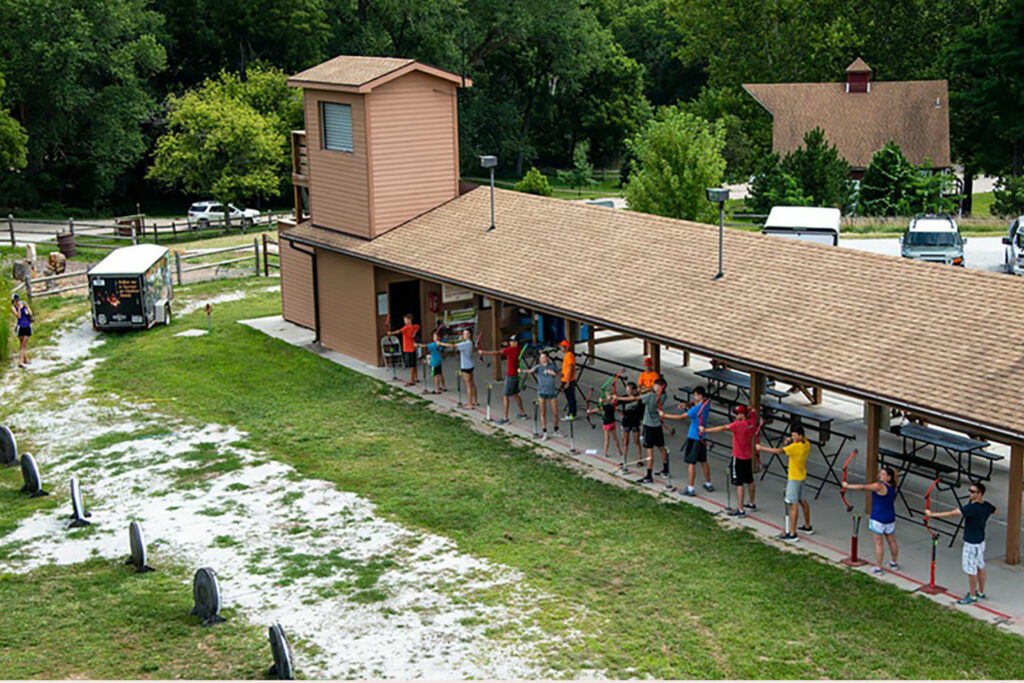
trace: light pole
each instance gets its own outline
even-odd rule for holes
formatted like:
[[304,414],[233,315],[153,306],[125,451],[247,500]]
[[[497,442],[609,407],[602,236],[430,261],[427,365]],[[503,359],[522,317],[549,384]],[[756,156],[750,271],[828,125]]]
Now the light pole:
[[482,155],[480,158],[480,162],[482,167],[489,169],[490,173],[491,199],[491,224],[487,231],[493,231],[495,228],[494,205],[494,169],[498,163],[497,157],[492,155]]
[[724,187],[717,188],[706,188],[707,201],[719,203],[719,263],[718,272],[713,279],[717,280],[724,277],[723,266],[724,215],[724,205],[729,197],[729,189]]

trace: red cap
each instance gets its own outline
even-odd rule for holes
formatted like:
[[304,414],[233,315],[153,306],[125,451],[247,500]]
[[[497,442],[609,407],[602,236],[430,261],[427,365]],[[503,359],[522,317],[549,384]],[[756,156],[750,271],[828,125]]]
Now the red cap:
[[568,341],[568,340],[563,339],[559,344],[560,347],[565,348],[569,348],[572,346],[571,345]]
[[746,405],[741,404],[735,408],[735,413],[739,415],[745,415],[748,413],[748,409]]
[[651,357],[644,357],[643,362],[645,366],[651,366],[653,365],[653,361]]

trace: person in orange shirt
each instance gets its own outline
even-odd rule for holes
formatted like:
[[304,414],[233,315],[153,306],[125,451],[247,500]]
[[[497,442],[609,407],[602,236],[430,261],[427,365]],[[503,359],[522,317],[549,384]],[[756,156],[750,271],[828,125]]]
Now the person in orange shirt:
[[406,383],[407,387],[418,384],[418,371],[416,359],[416,345],[415,338],[420,329],[419,325],[413,324],[413,315],[408,313],[403,316],[404,326],[398,330],[390,330],[386,331],[387,335],[401,334],[402,342],[403,361],[406,367],[410,369],[410,378]]
[[561,370],[561,381],[562,389],[565,395],[567,407],[567,412],[563,420],[568,421],[574,420],[576,416],[576,358],[573,352],[571,343],[567,340],[563,339],[559,345],[564,351]]
[[645,393],[653,390],[655,381],[660,377],[659,373],[653,370],[653,360],[649,357],[645,357],[643,361],[645,367],[645,371],[641,373],[638,379],[637,384],[641,393]]

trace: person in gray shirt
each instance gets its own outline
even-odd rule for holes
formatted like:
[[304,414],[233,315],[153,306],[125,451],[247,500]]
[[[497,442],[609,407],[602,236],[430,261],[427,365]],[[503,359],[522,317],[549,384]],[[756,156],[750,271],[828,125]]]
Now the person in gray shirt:
[[558,432],[558,415],[557,398],[559,391],[559,383],[560,373],[550,357],[546,352],[541,352],[537,365],[521,372],[535,375],[537,380],[539,408],[542,428],[541,440],[547,440],[548,411],[550,411],[553,431]]
[[660,377],[654,381],[653,391],[641,395],[619,396],[615,397],[616,403],[626,403],[638,400],[644,407],[644,412],[642,420],[642,440],[647,456],[647,473],[637,483],[653,483],[653,476],[654,448],[658,448],[662,456],[663,464],[663,470],[658,474],[667,475],[668,471],[668,457],[665,444],[661,415],[661,397],[668,384]]
[[478,401],[477,390],[474,377],[475,362],[473,356],[475,348],[472,338],[472,331],[468,328],[462,332],[462,340],[454,344],[440,341],[440,346],[457,350],[460,358],[460,371],[467,388],[468,399],[466,407],[472,408],[480,405]]

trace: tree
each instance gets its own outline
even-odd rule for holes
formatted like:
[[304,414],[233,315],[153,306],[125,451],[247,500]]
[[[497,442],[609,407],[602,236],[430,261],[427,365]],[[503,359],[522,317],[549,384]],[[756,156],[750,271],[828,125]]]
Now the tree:
[[524,177],[513,186],[515,191],[549,197],[552,196],[552,189],[546,176],[539,171],[536,167],[531,167]]
[[998,179],[994,191],[994,201],[990,208],[992,214],[998,216],[1016,216],[1024,214],[1024,177],[1018,176],[1011,176]]
[[850,166],[839,154],[835,146],[829,144],[820,128],[816,128],[805,135],[803,145],[786,155],[781,164],[782,170],[794,178],[802,191],[816,206],[840,208],[845,211],[851,203],[852,186],[848,178]]
[[579,196],[583,188],[590,187],[596,184],[593,178],[593,165],[588,161],[589,149],[589,142],[583,141],[576,144],[573,153],[573,171],[558,171],[559,180],[565,183],[570,187],[577,190]]
[[915,169],[905,158],[898,144],[889,141],[882,149],[875,153],[861,181],[860,190],[860,206],[864,215],[883,216],[906,216],[912,214]]
[[813,206],[815,201],[805,195],[799,181],[792,175],[784,171],[778,155],[773,153],[763,161],[761,167],[750,184],[750,196],[748,204],[754,213],[768,214],[773,206]]
[[7,111],[2,108],[5,81],[2,74],[0,74],[0,168],[7,169],[17,169],[24,168],[27,162],[26,152],[27,148],[27,135],[21,125]]
[[211,197],[223,202],[272,197],[280,194],[289,156],[287,129],[291,127],[298,111],[297,93],[284,86],[285,76],[279,70],[256,67],[249,70],[249,80],[244,81],[234,74],[223,72],[217,80],[209,79],[200,86],[181,97],[168,97],[168,131],[157,140],[153,164],[147,176],[170,186],[179,186],[187,192]]
[[3,203],[35,204],[46,200],[89,205],[109,195],[122,175],[144,156],[148,143],[143,127],[156,110],[156,102],[148,89],[148,79],[165,67],[165,54],[156,37],[162,17],[148,8],[148,0],[4,0],[0,5],[0,71],[8,77],[6,99],[28,136],[26,170],[2,181]]
[[723,127],[719,124],[714,124],[674,107],[660,109],[653,121],[629,143],[637,159],[637,164],[631,173],[624,193],[631,209],[670,217],[708,222],[716,222],[717,208],[706,200],[705,189],[721,185],[726,163],[721,153],[725,144]]

